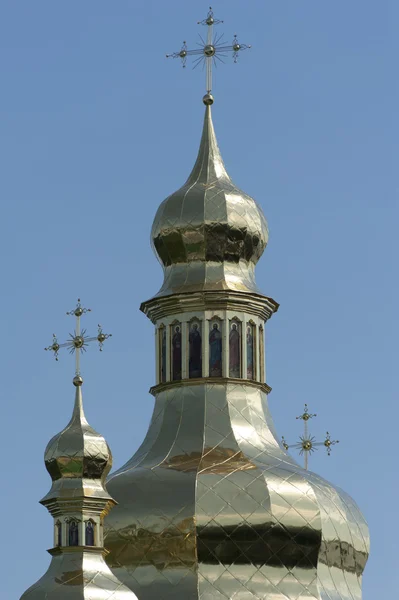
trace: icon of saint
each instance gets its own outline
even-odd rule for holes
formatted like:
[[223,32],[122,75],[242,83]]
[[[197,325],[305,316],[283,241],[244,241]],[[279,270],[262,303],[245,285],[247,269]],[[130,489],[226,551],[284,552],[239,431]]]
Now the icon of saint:
[[213,323],[211,331],[209,335],[209,375],[212,377],[222,377],[222,335],[220,331],[217,323]]
[[180,326],[176,326],[174,332],[172,339],[172,380],[180,380],[182,373],[182,339]]
[[78,526],[76,522],[77,521],[71,521],[69,525],[69,546],[78,546],[79,544],[79,535]]
[[85,537],[85,545],[88,546],[94,546],[94,530],[93,525],[91,521],[86,522]]
[[202,377],[202,340],[200,331],[197,323],[193,323],[189,335],[189,378],[198,378]]
[[241,374],[240,363],[240,334],[238,328],[237,323],[233,323],[230,330],[229,339],[229,373],[230,377],[239,378]]

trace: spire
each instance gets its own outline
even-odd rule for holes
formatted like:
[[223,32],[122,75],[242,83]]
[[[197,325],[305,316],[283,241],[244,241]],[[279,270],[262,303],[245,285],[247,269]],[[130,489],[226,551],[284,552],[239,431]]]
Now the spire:
[[83,379],[81,378],[81,383],[79,384],[74,383],[75,387],[76,386],[74,407],[71,422],[75,422],[81,424],[79,425],[88,424],[84,412],[83,404],[82,389]]
[[50,440],[45,452],[45,465],[52,480],[51,489],[41,502],[54,518],[54,543],[49,552],[53,558],[48,570],[41,579],[24,593],[21,600],[58,600],[65,595],[72,600],[81,600],[107,596],[107,600],[137,600],[135,594],[126,588],[112,573],[104,561],[103,518],[116,503],[106,490],[105,481],[112,465],[112,454],[105,439],[90,426],[84,414],[82,392],[83,379],[80,373],[79,352],[91,341],[96,340],[103,344],[103,332],[93,339],[86,336],[86,331],[80,329],[80,318],[86,311],[79,302],[73,313],[77,320],[76,329],[69,342],[60,345],[54,335],[51,349],[55,354],[57,360],[60,347],[69,347],[76,355],[76,372],[73,382],[75,389],[75,398],[72,416],[67,426]]
[[189,177],[185,185],[195,185],[197,184],[208,185],[216,180],[223,178],[231,181],[229,176],[225,168],[224,163],[218,145],[213,124],[211,110],[211,104],[207,104],[205,111],[202,134],[197,159]]

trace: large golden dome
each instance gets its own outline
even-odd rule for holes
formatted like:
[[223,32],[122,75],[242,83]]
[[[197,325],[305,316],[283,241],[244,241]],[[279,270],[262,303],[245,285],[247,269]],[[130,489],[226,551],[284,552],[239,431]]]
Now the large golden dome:
[[196,162],[190,176],[182,187],[165,199],[158,209],[152,228],[152,240],[154,248],[164,268],[165,281],[158,295],[162,296],[178,292],[230,289],[237,291],[259,292],[255,284],[254,269],[268,242],[268,229],[266,219],[261,209],[253,199],[234,185],[226,171],[218,146],[211,117],[211,106],[206,106],[202,137]]

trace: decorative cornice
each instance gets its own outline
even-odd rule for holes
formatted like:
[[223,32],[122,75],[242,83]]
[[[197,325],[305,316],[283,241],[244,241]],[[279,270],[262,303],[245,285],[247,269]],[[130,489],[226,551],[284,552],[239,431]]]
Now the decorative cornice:
[[266,321],[278,310],[279,304],[271,298],[253,293],[241,292],[226,290],[212,291],[196,292],[177,294],[161,297],[155,297],[141,304],[140,310],[155,324],[158,320],[174,314],[188,312],[208,310],[228,310],[244,312],[257,316]]
[[151,387],[149,392],[154,396],[163,391],[171,388],[180,387],[196,386],[201,385],[215,384],[224,385],[231,384],[255,387],[261,390],[267,394],[271,393],[272,389],[268,384],[255,381],[238,378],[212,377],[208,377],[204,378],[198,378],[184,379],[177,381],[171,381],[159,384]]
[[72,546],[54,547],[46,551],[52,556],[58,556],[62,554],[71,553],[79,554],[80,553],[86,552],[99,555],[100,553],[104,557],[108,555],[110,552],[101,546],[87,546]]
[[47,509],[53,517],[66,516],[71,512],[80,512],[87,511],[105,516],[108,514],[112,507],[117,505],[117,502],[112,498],[107,499],[99,498],[91,498],[86,496],[73,499],[72,498],[64,499],[59,497],[55,498],[41,500],[40,503],[47,508]]

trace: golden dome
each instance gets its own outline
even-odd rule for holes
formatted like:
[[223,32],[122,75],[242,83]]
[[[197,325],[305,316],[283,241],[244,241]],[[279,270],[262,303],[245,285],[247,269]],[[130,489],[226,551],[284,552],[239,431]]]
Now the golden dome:
[[91,495],[107,499],[108,495],[104,487],[105,480],[112,466],[112,455],[108,445],[104,438],[89,425],[85,417],[83,408],[81,387],[76,387],[75,403],[72,417],[65,429],[51,439],[45,451],[45,466],[51,477],[53,482],[52,488],[42,502],[58,496],[72,496],[76,495],[77,478],[83,482],[78,486],[84,491],[85,486],[90,487]]
[[169,196],[160,206],[155,217],[152,229],[152,240],[154,248],[164,268],[165,281],[158,295],[163,296],[171,293],[227,289],[260,293],[256,286],[254,268],[268,242],[268,229],[265,217],[255,200],[236,187],[227,173],[218,147],[211,116],[211,106],[206,106],[202,136],[196,163],[186,183],[178,190]]

